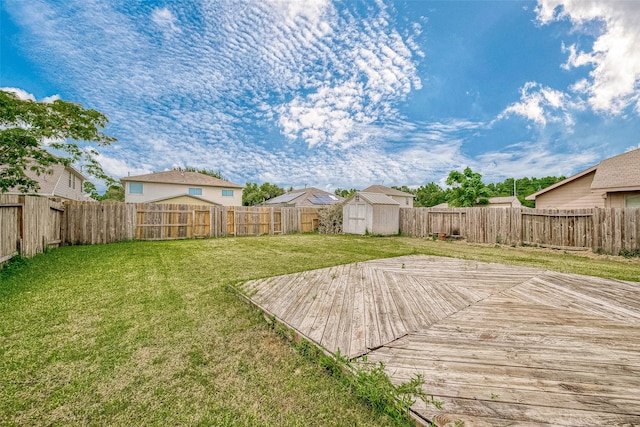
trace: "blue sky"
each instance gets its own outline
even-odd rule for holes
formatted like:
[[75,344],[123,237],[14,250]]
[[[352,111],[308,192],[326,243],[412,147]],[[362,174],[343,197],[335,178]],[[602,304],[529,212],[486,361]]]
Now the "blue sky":
[[119,140],[110,146],[99,148],[101,164],[115,178],[184,166],[218,170],[232,182],[271,182],[284,187],[363,188],[372,184],[419,186],[433,181],[441,185],[450,171],[469,167],[482,174],[486,183],[510,178],[570,175],[640,145],[640,1],[541,0],[537,1],[409,1],[251,0],[245,1],[3,0],[0,19],[2,27],[0,86],[37,101],[62,98],[105,113],[111,122],[105,131]]

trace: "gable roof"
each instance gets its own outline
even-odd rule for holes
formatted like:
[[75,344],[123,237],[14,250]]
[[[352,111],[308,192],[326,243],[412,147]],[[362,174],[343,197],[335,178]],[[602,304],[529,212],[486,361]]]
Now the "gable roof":
[[492,197],[487,200],[489,200],[489,204],[510,204],[512,208],[513,207],[518,207],[522,206],[520,201],[519,200],[516,196],[503,196],[499,197]]
[[640,188],[640,148],[601,161],[597,168],[591,187],[592,190],[600,190],[605,189],[609,191],[620,191],[638,189]]
[[308,187],[308,188],[293,190],[271,199],[269,199],[262,203],[264,205],[275,205],[279,204],[284,205],[296,205],[304,203],[314,206],[332,205],[333,204],[342,202],[344,198],[323,190],[318,189],[314,187]]
[[540,190],[537,192],[532,194],[525,197],[525,200],[535,200],[536,197],[547,192],[555,189],[568,183],[584,176],[590,173],[592,173],[597,169],[598,165],[595,165],[585,170],[567,178],[552,185]]
[[591,185],[591,190],[603,190],[608,192],[636,190],[640,190],[640,148],[600,161],[600,163],[576,174],[564,180],[543,189],[526,197],[525,200],[535,200],[536,197],[547,192],[555,189],[590,173],[595,173]]
[[153,183],[176,184],[204,186],[217,187],[244,188],[242,185],[237,184],[201,173],[197,172],[189,172],[178,170],[172,170],[170,171],[158,172],[154,173],[134,176],[128,176],[120,179],[123,181],[131,181]]
[[388,196],[409,197],[413,198],[414,196],[413,194],[405,192],[395,189],[381,185],[372,185],[361,191],[367,193],[378,193],[383,194]]
[[221,206],[220,204],[210,200],[197,196],[191,195],[187,193],[180,194],[163,197],[145,202],[146,203],[154,203],[165,202],[170,203],[171,200],[180,199],[192,199],[195,201],[202,202],[203,204]]
[[397,200],[395,200],[388,196],[380,193],[362,192],[358,192],[351,196],[350,200],[359,197],[370,204],[375,205],[401,205]]

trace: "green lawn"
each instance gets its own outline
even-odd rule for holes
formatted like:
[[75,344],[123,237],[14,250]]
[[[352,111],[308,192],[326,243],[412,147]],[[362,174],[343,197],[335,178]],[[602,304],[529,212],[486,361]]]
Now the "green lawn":
[[259,314],[226,287],[241,281],[377,258],[422,253],[529,266],[629,280],[640,280],[640,260],[615,257],[584,256],[538,249],[484,246],[397,237],[390,238],[310,235],[298,235],[159,242],[130,242],[110,245],[65,247],[14,263],[0,272],[0,425],[306,425],[388,425],[391,421],[374,413],[320,367],[304,357],[270,329]]

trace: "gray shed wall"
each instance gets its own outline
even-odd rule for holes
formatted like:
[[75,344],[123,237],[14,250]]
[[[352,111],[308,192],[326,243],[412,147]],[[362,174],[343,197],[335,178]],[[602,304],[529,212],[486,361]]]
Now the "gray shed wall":
[[344,205],[343,210],[343,232],[346,234],[357,234],[364,235],[367,231],[371,234],[382,235],[397,235],[399,228],[399,205],[372,205],[364,201],[357,202],[353,201]]

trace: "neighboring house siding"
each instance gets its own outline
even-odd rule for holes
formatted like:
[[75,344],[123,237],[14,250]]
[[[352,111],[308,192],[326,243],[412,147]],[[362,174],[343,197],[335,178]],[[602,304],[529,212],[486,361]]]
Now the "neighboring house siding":
[[[39,188],[37,192],[26,193],[47,197],[55,197],[67,200],[86,200],[83,191],[83,185],[85,178],[80,172],[71,167],[66,167],[61,164],[54,164],[49,167],[48,171],[39,175],[32,171],[26,169],[25,173],[28,177],[38,182]],[[16,188],[8,190],[8,194],[23,194]]]
[[[202,194],[197,197],[225,206],[242,206],[242,188],[231,188],[200,186],[192,184],[172,184],[164,183],[142,182],[142,194],[130,194],[131,183],[138,183],[135,181],[126,181],[125,198],[126,202],[138,203],[151,202],[161,199],[171,198],[173,196],[181,196],[189,193],[189,188],[202,188]],[[232,191],[233,196],[223,196],[223,190]],[[164,201],[159,201],[159,203],[167,203]]]
[[640,205],[637,205],[637,201],[640,197],[640,192],[620,192],[616,193],[608,193],[607,197],[605,200],[605,207],[610,208],[640,207]]
[[65,169],[60,176],[59,180],[56,184],[54,192],[56,197],[59,197],[74,200],[83,200],[83,194],[82,190],[83,186],[83,182],[82,178],[69,169]]
[[538,195],[535,200],[536,208],[543,209],[577,209],[598,207],[605,208],[605,200],[602,196],[604,192],[592,192],[591,185],[595,172],[594,171],[563,185],[547,193]]
[[400,196],[390,196],[391,198],[399,203],[401,208],[412,208],[413,206],[413,199],[412,197]]

